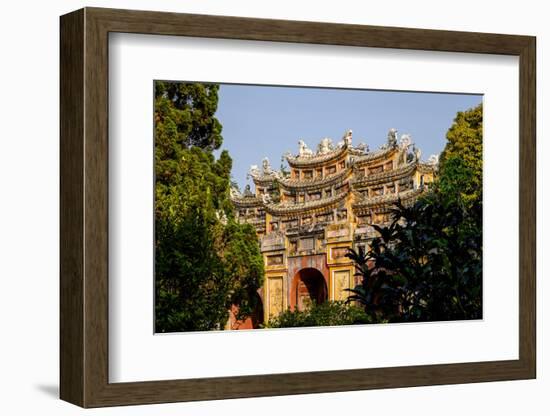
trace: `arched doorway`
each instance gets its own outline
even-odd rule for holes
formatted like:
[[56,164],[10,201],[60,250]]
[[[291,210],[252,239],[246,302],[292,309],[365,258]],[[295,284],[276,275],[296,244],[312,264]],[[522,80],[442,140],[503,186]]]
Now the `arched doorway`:
[[323,275],[320,271],[314,268],[304,268],[297,272],[293,279],[291,290],[291,308],[293,309],[304,310],[314,302],[318,304],[325,302],[328,296],[327,284]]

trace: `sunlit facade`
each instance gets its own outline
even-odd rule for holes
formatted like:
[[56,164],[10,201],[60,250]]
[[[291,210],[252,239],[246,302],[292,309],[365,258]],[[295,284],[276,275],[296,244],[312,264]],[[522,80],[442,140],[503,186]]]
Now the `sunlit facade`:
[[356,248],[360,245],[367,246],[376,233],[371,224],[383,225],[391,221],[389,210],[399,197],[404,204],[411,203],[430,186],[437,171],[438,161],[436,156],[431,156],[428,161],[422,163],[420,150],[415,147],[408,135],[402,135],[398,142],[396,129],[390,129],[385,145],[371,152],[366,144],[352,145],[352,131],[347,132],[339,143],[335,144],[328,138],[322,139],[314,151],[300,139],[298,154],[285,154],[290,172],[281,172],[272,169],[268,160],[264,159],[261,167],[252,166],[249,172],[254,184],[254,191],[248,187],[242,192],[232,189],[232,197],[238,221],[252,224],[257,232],[265,265],[265,282],[259,294],[263,307],[260,313],[265,321],[287,309],[303,309],[313,301],[320,303],[329,300],[345,300],[350,293],[345,290],[357,284],[354,266],[346,255],[348,248]]

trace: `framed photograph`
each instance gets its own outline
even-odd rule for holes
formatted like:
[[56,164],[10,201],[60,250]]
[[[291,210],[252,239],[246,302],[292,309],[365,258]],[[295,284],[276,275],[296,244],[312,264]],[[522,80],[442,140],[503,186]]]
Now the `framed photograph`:
[[61,17],[61,211],[60,398],[83,407],[92,407],[526,379],[536,378],[535,287],[535,114],[535,37],[91,8],[82,9]]

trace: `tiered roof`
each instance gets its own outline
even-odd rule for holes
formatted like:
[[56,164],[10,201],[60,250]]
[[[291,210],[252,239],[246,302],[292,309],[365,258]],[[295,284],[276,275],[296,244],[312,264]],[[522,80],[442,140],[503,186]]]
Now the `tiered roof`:
[[[406,203],[415,199],[422,190],[409,188],[382,195],[366,196],[361,190],[371,186],[399,181],[411,177],[415,171],[422,173],[432,173],[437,169],[438,161],[434,155],[426,162],[420,162],[420,151],[414,147],[408,135],[402,135],[398,144],[396,129],[391,129],[388,135],[387,143],[371,153],[366,145],[352,146],[352,133],[350,129],[338,144],[334,145],[331,139],[325,138],[318,145],[316,151],[310,150],[304,142],[300,139],[298,155],[286,154],[285,157],[290,167],[297,170],[318,169],[339,162],[336,172],[319,177],[315,171],[311,178],[290,178],[272,169],[267,158],[263,160],[261,169],[255,165],[250,168],[249,175],[256,186],[264,188],[258,196],[253,195],[248,186],[242,194],[237,191],[232,191],[232,199],[237,207],[264,207],[265,211],[275,216],[285,216],[294,217],[300,213],[319,212],[337,208],[352,191],[354,196],[353,209],[360,211],[386,206],[400,199]],[[283,199],[279,202],[273,202],[268,190],[279,189],[296,194],[324,189],[328,186],[341,188],[339,192],[322,192],[318,199]],[[381,172],[365,174],[365,169],[389,159],[397,161],[387,170],[385,166]]]
[[280,176],[279,172],[276,171],[271,168],[268,158],[267,157],[262,160],[262,166],[261,170],[257,165],[252,165],[249,171],[248,176],[252,178],[255,184],[255,185],[266,186],[272,184],[278,180]]
[[357,209],[375,207],[383,205],[387,205],[392,204],[400,200],[404,202],[414,199],[422,193],[422,189],[410,189],[402,192],[371,197],[358,196],[358,200],[353,204],[353,208]]
[[287,154],[285,156],[289,166],[297,168],[313,167],[330,163],[331,162],[340,159],[347,154],[348,148],[345,144],[336,148],[332,148],[323,153],[303,153],[296,155]]
[[323,187],[334,184],[346,179],[352,172],[352,167],[348,167],[333,174],[320,178],[317,177],[309,179],[305,179],[287,178],[283,177],[279,178],[279,182],[283,189],[294,190],[300,189],[301,190],[311,190]]
[[266,204],[266,211],[275,215],[281,215],[299,212],[315,210],[322,208],[324,209],[341,201],[347,196],[347,192],[342,192],[341,194],[314,200],[307,201],[299,203],[290,203],[286,202],[276,203],[270,203]]
[[348,155],[359,155],[364,154],[368,149],[367,145],[361,144],[356,147],[352,147],[352,131],[348,130],[345,134],[340,142],[334,145],[331,138],[323,138],[318,145],[316,152],[309,148],[303,140],[299,140],[299,152],[296,156],[290,153],[285,154],[285,158],[291,168],[312,168],[329,164],[345,158]]
[[385,146],[375,151],[359,155],[354,159],[354,163],[357,165],[371,164],[371,163],[386,159],[394,155],[400,149],[396,146],[389,147]]
[[355,176],[353,180],[352,179],[352,184],[357,187],[362,186],[367,186],[372,185],[383,182],[398,180],[411,175],[419,164],[415,161],[411,162],[411,163],[398,167],[394,169],[377,173],[361,176]]
[[231,190],[231,200],[238,208],[257,207],[263,205],[263,202],[261,198],[255,196],[250,190],[250,186],[248,184],[244,191],[245,192],[241,193],[233,187]]

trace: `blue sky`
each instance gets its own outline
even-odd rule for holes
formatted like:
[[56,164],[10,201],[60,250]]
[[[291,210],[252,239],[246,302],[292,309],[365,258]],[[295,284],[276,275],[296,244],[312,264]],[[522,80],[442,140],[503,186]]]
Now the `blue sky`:
[[261,165],[262,159],[267,156],[273,168],[279,169],[282,155],[287,151],[297,153],[299,139],[304,140],[310,148],[315,150],[319,141],[325,137],[331,137],[336,144],[347,129],[353,130],[353,145],[364,142],[373,150],[386,142],[387,133],[390,128],[397,128],[399,137],[405,133],[410,134],[413,141],[422,151],[422,159],[427,159],[429,155],[441,152],[445,144],[445,133],[451,125],[457,112],[476,106],[482,101],[482,95],[477,95],[335,89],[221,84],[219,94],[218,108],[216,115],[223,127],[223,149],[227,149],[233,160],[233,178],[242,190],[247,183],[246,176],[251,164]]

